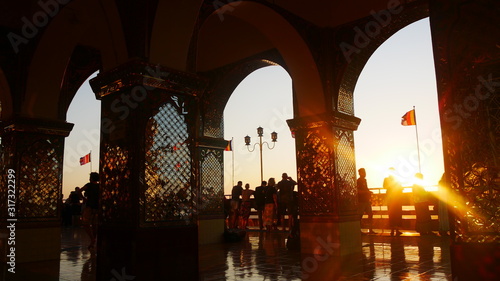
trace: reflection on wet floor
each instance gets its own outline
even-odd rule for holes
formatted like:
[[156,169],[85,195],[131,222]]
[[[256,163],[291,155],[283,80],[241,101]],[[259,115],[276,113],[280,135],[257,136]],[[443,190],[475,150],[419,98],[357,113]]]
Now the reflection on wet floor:
[[400,237],[391,237],[387,235],[363,235],[362,253],[341,259],[326,255],[322,256],[307,256],[295,251],[288,251],[285,245],[286,233],[267,233],[249,231],[244,241],[229,244],[215,245],[208,245],[200,247],[200,254],[201,280],[451,280],[451,270],[449,254],[449,239],[436,236],[413,236],[409,233]]
[[[387,233],[374,235],[363,235],[362,253],[341,260],[327,256],[308,256],[302,255],[297,251],[289,251],[286,247],[286,233],[280,232],[269,233],[250,230],[243,241],[230,243],[207,245],[200,246],[200,280],[206,281],[211,280],[451,280],[451,270],[449,252],[449,238],[436,236],[428,236],[420,237],[409,232],[400,237],[390,237]],[[79,228],[65,228],[63,230],[59,280],[95,280],[95,256],[86,249],[87,239],[83,230]]]

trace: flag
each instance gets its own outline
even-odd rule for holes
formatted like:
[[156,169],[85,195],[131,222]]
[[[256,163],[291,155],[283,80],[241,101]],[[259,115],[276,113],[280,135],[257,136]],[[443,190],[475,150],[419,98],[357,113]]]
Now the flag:
[[232,140],[228,140],[230,141],[225,141],[227,142],[226,146],[225,151],[231,151],[233,150],[232,145]]
[[403,126],[407,126],[416,125],[416,122],[415,109],[409,111],[404,115],[402,117],[401,123]]
[[84,165],[90,162],[91,162],[91,153],[88,154],[80,158],[80,165]]

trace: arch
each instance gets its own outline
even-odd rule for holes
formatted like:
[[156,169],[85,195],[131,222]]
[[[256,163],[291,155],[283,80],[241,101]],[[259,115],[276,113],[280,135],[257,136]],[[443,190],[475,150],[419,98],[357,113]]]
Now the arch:
[[379,33],[373,37],[365,47],[359,49],[358,54],[351,56],[352,60],[348,61],[340,79],[338,96],[335,107],[339,111],[350,115],[354,115],[353,93],[358,79],[365,65],[373,53],[388,39],[398,31],[419,20],[429,16],[428,5],[422,2],[418,2],[417,5],[400,7],[403,9],[400,13],[392,15],[390,22],[386,25],[381,24],[373,18],[369,18],[362,22],[362,26],[358,25],[349,28],[360,28],[357,30],[363,30],[374,24],[378,24],[379,28]]
[[[33,56],[27,79],[26,100],[21,109],[24,115],[31,117],[40,117],[52,119],[58,119],[60,102],[60,92],[64,82],[64,77],[68,69],[72,55],[77,45],[88,46],[98,50],[102,56],[102,69],[109,69],[127,60],[127,51],[118,13],[116,7],[112,1],[95,1],[75,1],[70,3],[57,14],[43,32]],[[83,11],[77,14],[73,11]]]
[[0,120],[5,120],[11,117],[13,113],[12,98],[12,97],[9,84],[2,69],[0,67]]
[[85,81],[93,74],[102,68],[101,61],[101,56],[99,51],[89,47],[77,45],[73,51],[64,75],[59,96],[59,119],[66,120],[67,112],[71,103],[77,92]]
[[[265,5],[253,2],[245,1],[222,6],[208,17],[201,27],[196,49],[197,53],[196,66],[197,71],[204,71],[222,66],[218,60],[224,61],[228,64],[244,58],[240,54],[251,55],[275,48],[282,58],[292,79],[295,96],[294,104],[300,104],[299,108],[294,109],[296,116],[305,116],[323,113],[327,110],[323,97],[324,91],[317,65],[307,44],[294,27],[278,13]],[[237,50],[240,56],[233,56],[230,60],[224,58],[233,55],[229,48]],[[244,38],[248,33],[252,44],[245,44],[249,38]],[[240,28],[249,33],[236,32]],[[214,35],[221,40],[213,40]],[[224,44],[231,40],[229,45]]]
[[267,54],[266,56],[262,55],[257,58],[250,58],[246,60],[239,61],[239,63],[231,65],[228,69],[212,71],[204,74],[211,77],[217,77],[212,86],[205,93],[203,110],[204,130],[204,135],[206,136],[222,138],[224,136],[223,127],[223,113],[226,105],[231,95],[244,78],[257,69],[268,66],[278,64],[270,60],[273,54]]
[[[260,183],[258,146],[253,146],[259,142],[256,132],[256,127],[262,127],[264,132],[262,140],[270,145],[263,147],[263,175],[265,181],[272,176],[277,176],[278,182],[282,173],[286,172],[295,179],[297,175],[297,164],[295,156],[296,150],[296,144],[286,120],[293,118],[292,90],[291,78],[286,70],[280,65],[270,61],[256,61],[245,67],[244,74],[238,76],[238,71],[223,80],[229,84],[237,83],[236,89],[231,89],[230,96],[223,111],[224,125],[224,139],[234,139],[233,144],[234,163],[231,162],[232,155],[224,153],[225,172],[235,168],[230,174],[235,178],[256,187]],[[235,184],[231,184],[231,179],[226,173],[225,182],[225,191],[229,193]],[[243,141],[246,135],[251,136],[251,145],[246,148]],[[278,139],[277,143],[271,142],[271,135],[273,131],[277,133]],[[282,161],[288,156],[292,156],[285,163]]]
[[235,89],[248,75],[257,70],[264,67],[275,65],[279,65],[286,70],[286,66],[282,60],[279,56],[279,54],[274,53],[261,54],[256,58],[252,58],[241,62],[233,66],[223,77],[219,82],[214,90],[214,91],[223,98],[226,103],[230,96]]

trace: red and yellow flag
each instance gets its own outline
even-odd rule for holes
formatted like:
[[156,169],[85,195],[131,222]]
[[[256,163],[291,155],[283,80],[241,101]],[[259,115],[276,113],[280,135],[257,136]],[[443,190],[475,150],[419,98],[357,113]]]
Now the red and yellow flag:
[[227,143],[225,150],[226,151],[231,151],[233,150],[232,145],[232,140],[228,140],[230,141],[226,141]]
[[91,162],[91,153],[88,154],[80,158],[80,165],[84,165],[90,162]]
[[403,126],[407,126],[416,125],[416,122],[415,109],[409,111],[404,115],[402,117],[401,123]]

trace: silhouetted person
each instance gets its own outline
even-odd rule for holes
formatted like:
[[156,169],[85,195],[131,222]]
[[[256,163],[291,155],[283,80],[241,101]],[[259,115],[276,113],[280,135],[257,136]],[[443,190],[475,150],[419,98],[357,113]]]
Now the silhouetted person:
[[293,191],[294,187],[297,183],[293,179],[286,174],[288,173],[282,173],[282,180],[277,184],[278,198],[278,213],[280,217],[280,220],[283,225],[283,230],[286,231],[286,226],[284,216],[285,218],[285,214],[288,214],[288,225],[290,230],[293,223],[293,218],[290,212],[294,208]]
[[414,203],[416,214],[416,219],[415,230],[422,235],[427,235],[432,234],[432,223],[431,216],[429,210],[428,194],[422,185],[423,177],[422,173],[417,173],[415,176],[417,182],[412,186]]
[[254,192],[254,191],[250,189],[250,185],[247,183],[246,185],[245,183],[245,188],[242,192],[242,201],[241,205],[240,210],[242,221],[242,229],[246,229],[247,228],[248,220],[250,215],[251,209],[251,204],[250,197]]
[[265,206],[263,218],[264,224],[266,228],[266,229],[269,233],[274,226],[275,228],[274,221],[275,215],[277,208],[277,194],[275,184],[275,180],[274,178],[270,178],[268,182],[268,185],[266,189],[265,198]]
[[360,217],[360,221],[364,213],[367,213],[368,217],[369,229],[369,234],[377,234],[373,230],[373,214],[372,209],[371,198],[372,192],[368,188],[366,178],[366,171],[364,168],[360,168],[358,171],[360,177],[357,180],[358,202]]
[[255,192],[254,190],[255,207],[257,211],[260,231],[261,229],[262,231],[264,227],[263,222],[263,213],[265,205],[265,193],[267,186],[267,181],[262,181],[261,186],[256,187]]
[[82,222],[85,229],[91,241],[88,247],[90,251],[94,247],[97,237],[97,230],[99,203],[99,174],[95,172],[92,172],[89,177],[90,182],[84,185],[80,190],[80,192],[84,192],[84,195],[86,203],[83,213]]
[[395,171],[395,168],[390,168],[388,177],[384,178],[383,187],[386,191],[387,204],[389,216],[389,222],[391,230],[391,236],[398,236],[402,234],[399,230],[402,225],[402,193],[403,189],[400,183],[396,179],[394,175]]
[[288,238],[287,236],[287,241],[286,245],[289,250],[300,250],[300,226],[298,217],[299,215],[298,192],[294,190],[293,195],[293,200],[294,204],[292,205],[293,207],[290,211],[289,216],[293,218],[290,228],[290,232]]
[[71,208],[72,222],[73,225],[79,225],[79,220],[82,213],[82,205],[81,200],[83,199],[79,187],[75,187],[74,191],[70,192],[69,198],[69,204]]
[[240,203],[240,197],[242,194],[243,189],[242,185],[242,181],[238,181],[237,185],[233,187],[231,194],[231,206],[229,220],[229,228],[232,229],[237,228],[237,224],[238,220]]
[[65,226],[70,226],[72,223],[72,210],[70,202],[70,197],[68,196],[69,197],[64,200],[61,200],[62,214],[62,224]]

